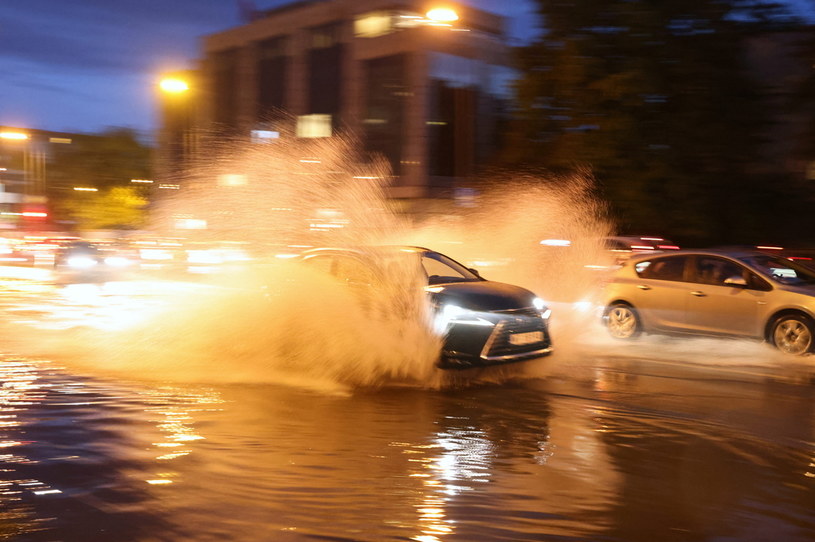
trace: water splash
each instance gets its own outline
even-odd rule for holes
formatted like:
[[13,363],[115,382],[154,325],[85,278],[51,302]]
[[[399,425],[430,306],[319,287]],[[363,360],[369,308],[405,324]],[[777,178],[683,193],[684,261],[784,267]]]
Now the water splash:
[[[125,329],[100,331],[87,326],[61,335],[47,350],[69,353],[105,370],[123,371],[140,377],[227,382],[289,382],[323,389],[398,384],[440,387],[470,381],[500,381],[526,374],[542,375],[528,367],[552,365],[553,359],[456,375],[435,369],[442,339],[433,332],[422,288],[404,288],[405,284],[420,284],[419,270],[388,267],[384,279],[368,286],[363,294],[332,277],[298,263],[274,258],[277,253],[310,246],[366,247],[383,244],[416,244],[439,250],[468,265],[479,267],[487,278],[523,285],[553,302],[573,303],[593,292],[599,276],[591,267],[605,258],[598,239],[612,230],[603,205],[593,192],[593,179],[585,171],[562,177],[541,178],[529,175],[494,179],[482,186],[477,208],[451,207],[434,216],[411,217],[395,211],[384,192],[392,177],[385,162],[360,155],[355,139],[341,136],[328,139],[282,138],[269,145],[224,145],[178,181],[182,189],[157,202],[152,218],[155,235],[184,236],[187,242],[204,246],[226,241],[240,243],[252,251],[253,263],[199,281],[199,287],[166,295],[163,308],[145,310]],[[562,348],[563,336],[578,335],[582,327],[566,310],[556,316],[555,348]],[[552,250],[539,242],[552,237],[572,240],[568,250]],[[205,229],[178,230],[188,224],[207,224]]]

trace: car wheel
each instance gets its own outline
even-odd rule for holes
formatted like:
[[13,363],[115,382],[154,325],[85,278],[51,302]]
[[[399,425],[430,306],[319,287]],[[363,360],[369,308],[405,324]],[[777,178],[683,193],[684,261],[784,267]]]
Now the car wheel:
[[612,337],[619,339],[629,339],[638,336],[642,331],[642,327],[637,312],[632,306],[622,303],[617,303],[608,308],[605,319],[607,328]]
[[796,355],[802,355],[812,351],[815,338],[815,327],[811,319],[803,315],[797,314],[793,314],[780,317],[773,324],[771,334],[772,341],[776,348],[787,354]]

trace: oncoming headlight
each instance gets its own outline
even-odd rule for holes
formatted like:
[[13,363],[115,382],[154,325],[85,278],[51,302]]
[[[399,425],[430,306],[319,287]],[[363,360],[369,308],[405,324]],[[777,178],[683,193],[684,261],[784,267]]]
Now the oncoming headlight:
[[97,265],[97,261],[93,258],[88,256],[73,256],[67,259],[67,266],[78,269],[86,269],[91,268]]

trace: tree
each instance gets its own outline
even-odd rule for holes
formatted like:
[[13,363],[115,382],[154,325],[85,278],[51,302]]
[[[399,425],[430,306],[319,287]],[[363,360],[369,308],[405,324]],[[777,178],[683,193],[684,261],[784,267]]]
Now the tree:
[[556,171],[587,165],[594,171],[603,193],[612,204],[622,228],[644,232],[665,232],[690,242],[733,241],[756,237],[766,231],[770,216],[784,206],[784,195],[759,175],[765,134],[773,119],[760,83],[753,75],[744,42],[755,33],[777,28],[782,22],[777,4],[718,0],[668,0],[657,2],[638,0],[538,0],[538,11],[547,33],[530,45],[517,51],[522,74],[516,85],[518,101],[515,124],[504,157],[508,165],[535,165]]
[[145,220],[145,209],[148,200],[138,193],[138,189],[127,186],[110,187],[102,192],[75,192],[69,197],[62,199],[59,203],[57,209],[62,216],[70,216],[75,224],[75,229],[82,231],[105,229],[136,229],[142,226]]
[[72,144],[57,147],[48,166],[47,192],[52,218],[59,222],[72,222],[74,218],[71,213],[78,211],[77,205],[83,201],[94,201],[98,204],[99,198],[89,198],[87,193],[77,193],[74,188],[98,189],[98,195],[102,195],[101,201],[108,201],[121,210],[121,196],[111,197],[112,194],[124,194],[124,191],[111,191],[112,188],[127,187],[134,196],[145,197],[144,187],[134,189],[131,183],[131,179],[149,179],[151,174],[150,163],[151,149],[139,141],[132,129],[116,128],[96,135],[83,135],[72,137]]

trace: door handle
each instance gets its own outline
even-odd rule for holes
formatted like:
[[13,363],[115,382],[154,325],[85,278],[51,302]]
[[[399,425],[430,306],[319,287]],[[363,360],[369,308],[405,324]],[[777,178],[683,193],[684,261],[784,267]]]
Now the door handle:
[[696,291],[689,292],[691,293],[691,295],[698,297],[705,297],[706,295],[704,292],[700,291]]
[[637,288],[647,291],[652,289],[650,286],[641,284],[642,285],[638,285]]

